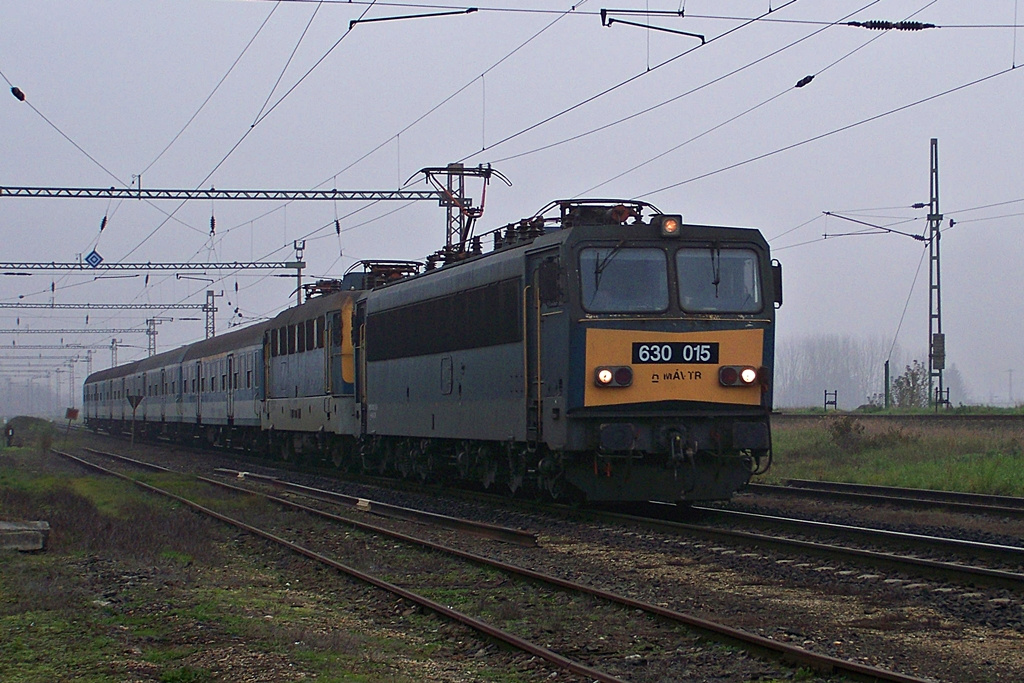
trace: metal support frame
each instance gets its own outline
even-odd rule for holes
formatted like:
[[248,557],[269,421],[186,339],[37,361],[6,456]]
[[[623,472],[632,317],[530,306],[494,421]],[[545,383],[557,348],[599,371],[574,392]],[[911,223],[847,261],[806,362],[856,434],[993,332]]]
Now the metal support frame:
[[[511,182],[503,175],[486,164],[467,169],[462,163],[452,163],[445,167],[428,167],[420,170],[429,182],[435,186],[440,205],[447,209],[447,224],[445,254],[466,252],[466,245],[472,235],[474,223],[483,213],[486,200],[486,188],[492,176],[496,176],[511,187]],[[473,205],[473,200],[465,195],[465,180],[468,176],[482,178],[483,186],[479,208]],[[444,183],[435,176],[444,176]]]
[[939,186],[938,141],[935,137],[931,139],[930,190],[929,213],[927,218],[929,226],[930,271],[929,286],[929,378],[928,403],[937,407],[944,400],[943,371],[945,367],[945,341],[942,329],[941,298],[940,228],[943,217],[939,209]]
[[186,263],[169,262],[163,263],[100,263],[94,266],[86,262],[0,262],[0,271],[5,271],[4,274],[17,274],[10,271],[141,271],[225,271],[248,270],[289,270],[304,267],[304,263],[293,261],[271,262],[236,262]]
[[206,313],[206,325],[205,338],[208,339],[215,337],[215,314],[217,310],[215,303],[215,298],[224,296],[223,291],[219,294],[215,294],[214,290],[206,290],[206,303],[202,310]]
[[172,318],[162,317],[154,317],[146,320],[147,328],[146,332],[148,339],[148,356],[152,356],[157,353],[156,338],[158,333],[156,327],[159,323],[172,321]]
[[88,198],[158,200],[174,199],[179,200],[207,199],[224,200],[312,201],[412,201],[441,199],[436,190],[244,190],[188,189],[94,188],[42,187],[18,186],[0,186],[0,197],[65,198]]
[[28,329],[15,328],[11,329],[0,329],[0,334],[93,334],[97,333],[106,334],[141,334],[146,332],[146,329],[140,328],[74,328]]
[[121,304],[99,303],[0,303],[0,309],[80,309],[103,310],[203,310],[207,304],[145,304],[141,303]]

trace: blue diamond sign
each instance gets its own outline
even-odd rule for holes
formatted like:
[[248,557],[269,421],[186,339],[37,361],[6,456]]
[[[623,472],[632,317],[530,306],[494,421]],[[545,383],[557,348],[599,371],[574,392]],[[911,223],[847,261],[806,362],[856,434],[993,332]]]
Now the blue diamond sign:
[[89,265],[94,268],[98,267],[103,260],[103,258],[97,251],[93,250],[85,257],[85,262]]

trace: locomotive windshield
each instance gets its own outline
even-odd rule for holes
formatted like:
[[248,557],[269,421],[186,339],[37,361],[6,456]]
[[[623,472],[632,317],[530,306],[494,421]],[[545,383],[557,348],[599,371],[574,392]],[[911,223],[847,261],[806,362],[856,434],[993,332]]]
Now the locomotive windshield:
[[579,258],[583,308],[591,313],[617,313],[660,312],[668,309],[669,297],[667,263],[665,252],[657,248],[623,248],[621,244],[613,247],[592,247],[581,250]]
[[680,304],[686,312],[710,312],[753,313],[762,310],[758,255],[752,250],[731,248],[724,249],[714,246],[709,248],[683,248],[676,251],[676,266],[678,278]]

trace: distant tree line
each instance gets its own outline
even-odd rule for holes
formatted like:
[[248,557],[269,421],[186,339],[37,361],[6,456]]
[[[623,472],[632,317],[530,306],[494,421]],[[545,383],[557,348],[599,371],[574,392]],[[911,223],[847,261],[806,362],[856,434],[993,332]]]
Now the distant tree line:
[[[922,407],[928,404],[928,376],[927,353],[909,354],[882,337],[862,338],[838,335],[822,335],[795,339],[778,339],[776,347],[775,382],[774,400],[777,407],[822,407],[824,400],[824,391],[837,392],[838,408],[853,409],[865,404],[884,405],[884,366],[886,359],[890,359],[890,396],[894,407]],[[963,379],[955,365],[949,365],[944,374],[944,384],[949,390],[949,403],[956,405],[967,402],[968,398]]]

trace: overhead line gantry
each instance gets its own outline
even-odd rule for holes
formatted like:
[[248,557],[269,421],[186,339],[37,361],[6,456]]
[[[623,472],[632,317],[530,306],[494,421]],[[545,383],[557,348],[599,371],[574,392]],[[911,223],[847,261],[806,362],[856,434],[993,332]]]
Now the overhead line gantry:
[[247,270],[292,270],[304,268],[306,264],[301,261],[283,261],[281,262],[227,262],[205,263],[101,263],[94,266],[86,262],[0,262],[0,271],[22,271],[27,270],[50,271],[224,271]]
[[393,201],[442,200],[440,193],[434,190],[245,190],[190,189],[94,188],[0,186],[0,197],[65,198],[88,198],[158,200],[165,199],[191,200],[198,199],[295,201]]

